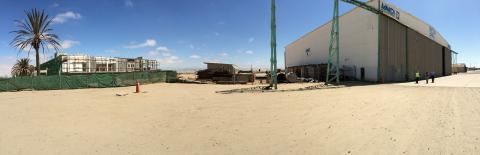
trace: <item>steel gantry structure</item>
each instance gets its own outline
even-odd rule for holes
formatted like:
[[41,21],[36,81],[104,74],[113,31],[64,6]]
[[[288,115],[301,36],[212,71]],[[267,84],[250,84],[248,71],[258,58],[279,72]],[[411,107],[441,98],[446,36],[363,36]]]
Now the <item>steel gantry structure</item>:
[[[339,65],[340,54],[339,43],[340,45],[339,36],[340,31],[339,28],[339,0],[334,0],[334,10],[332,24],[332,28],[330,38],[329,54],[327,66],[326,82],[324,83],[327,85],[335,81],[336,85],[340,83],[340,63]],[[341,0],[341,1],[352,4],[377,14],[381,13],[381,11],[373,7],[368,5],[364,2],[363,2],[356,0]]]
[[[339,42],[340,44],[339,37],[339,0],[334,0],[334,10],[332,23],[332,27],[330,39],[329,54],[327,66],[326,85],[334,81],[338,84],[340,83],[340,68],[339,59],[340,55]],[[275,0],[271,0],[271,45],[270,43],[271,48],[270,69],[270,83],[269,87],[272,88],[277,89],[277,62],[276,45],[277,47],[276,40],[276,9]],[[381,11],[358,0],[341,0],[341,1],[352,4],[372,12],[377,14],[381,13]],[[287,68],[284,69],[287,70]]]

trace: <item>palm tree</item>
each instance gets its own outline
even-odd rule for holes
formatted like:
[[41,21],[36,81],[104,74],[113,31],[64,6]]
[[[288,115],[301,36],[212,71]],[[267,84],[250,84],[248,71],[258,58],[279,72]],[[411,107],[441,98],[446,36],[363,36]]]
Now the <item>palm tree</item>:
[[23,59],[17,60],[16,64],[12,67],[12,71],[11,72],[12,76],[31,76],[34,72],[34,66],[33,66],[29,64],[30,60],[31,59],[25,58],[21,58]]
[[42,11],[36,9],[32,9],[29,11],[25,11],[27,18],[22,21],[20,20],[15,20],[18,30],[10,32],[15,33],[15,37],[10,44],[12,46],[20,50],[24,50],[28,48],[29,54],[32,47],[35,51],[36,57],[36,69],[37,75],[40,75],[40,57],[39,53],[40,47],[44,53],[46,48],[52,47],[55,51],[59,51],[61,46],[59,43],[59,38],[57,35],[50,33],[53,29],[49,27],[52,21],[52,19]]

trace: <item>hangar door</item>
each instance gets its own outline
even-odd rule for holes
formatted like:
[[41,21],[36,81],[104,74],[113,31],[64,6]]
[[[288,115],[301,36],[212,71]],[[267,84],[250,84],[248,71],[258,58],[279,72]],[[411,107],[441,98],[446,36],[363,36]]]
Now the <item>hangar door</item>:
[[449,49],[445,47],[444,48],[444,54],[443,52],[444,62],[443,66],[444,68],[444,76],[447,76],[452,74],[452,51]]
[[426,72],[430,72],[434,71],[437,76],[442,76],[444,71],[448,73],[448,69],[444,69],[445,64],[449,62],[444,63],[444,58],[449,56],[447,54],[443,55],[443,47],[439,44],[419,33],[408,28],[408,35],[407,33],[408,43],[408,66],[409,80],[414,80],[414,73],[418,70],[421,74],[423,79]]
[[392,19],[384,15],[380,15],[379,30],[379,62],[380,82],[399,82],[408,80],[407,79],[407,27]]
[[437,76],[451,75],[451,51],[448,49],[435,42],[431,39],[401,24],[395,20],[380,14],[379,37],[379,62],[380,82],[398,82],[414,80],[416,71],[420,72],[422,79],[424,78],[426,72],[435,72]]

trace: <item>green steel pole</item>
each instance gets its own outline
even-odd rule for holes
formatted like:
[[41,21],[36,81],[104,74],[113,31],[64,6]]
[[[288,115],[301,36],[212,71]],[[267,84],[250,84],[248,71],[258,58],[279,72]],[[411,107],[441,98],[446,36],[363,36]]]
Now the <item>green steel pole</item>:
[[339,67],[340,69],[339,61],[340,57],[339,59],[340,54],[339,45],[340,41],[339,40],[339,3],[338,5],[339,1],[340,0],[336,0],[335,9],[336,26],[335,30],[336,28],[336,58],[337,56],[336,61],[336,83],[338,84],[340,83],[339,74],[340,74]]
[[276,89],[277,89],[277,72],[276,45],[276,15],[275,17],[276,11],[275,0],[272,0],[271,3],[271,45],[271,66],[270,68],[271,72],[270,87]]
[[[330,38],[329,54],[328,56],[327,71],[326,80],[325,84],[327,85],[334,80],[336,80],[337,85],[339,82],[339,53],[339,15],[338,10],[339,4],[339,0],[334,0],[334,9],[333,16],[331,33]],[[331,74],[335,77],[330,78]],[[336,61],[334,65],[334,60]]]

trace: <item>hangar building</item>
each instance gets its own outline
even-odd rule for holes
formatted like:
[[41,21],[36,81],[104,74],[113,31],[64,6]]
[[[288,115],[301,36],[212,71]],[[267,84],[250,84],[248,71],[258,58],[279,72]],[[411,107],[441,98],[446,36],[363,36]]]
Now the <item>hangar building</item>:
[[[451,75],[452,69],[452,51],[450,45],[435,28],[410,14],[401,10],[397,7],[383,0],[371,0],[365,3],[382,11],[380,15],[358,7],[344,14],[339,18],[340,40],[340,61],[341,71],[344,77],[357,80],[376,82],[398,82],[414,80],[416,71],[418,71],[423,75],[427,72],[435,72],[437,76],[444,76]],[[331,26],[331,21],[319,27],[286,46],[285,53],[285,68],[301,77],[307,77],[324,80],[326,71],[326,64],[328,60]]]

